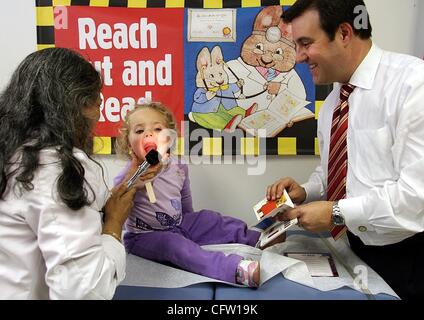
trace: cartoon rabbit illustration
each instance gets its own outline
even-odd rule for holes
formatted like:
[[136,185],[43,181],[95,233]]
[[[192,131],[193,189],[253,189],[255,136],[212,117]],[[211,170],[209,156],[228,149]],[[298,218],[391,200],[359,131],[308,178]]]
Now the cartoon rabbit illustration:
[[197,68],[196,83],[197,89],[194,94],[194,100],[192,106],[192,110],[189,114],[189,120],[197,123],[206,128],[229,131],[233,131],[244,117],[249,115],[255,111],[256,105],[248,110],[239,107],[234,93],[240,92],[240,88],[243,84],[243,80],[239,80],[234,83],[229,83],[229,76],[225,69],[225,64],[220,46],[215,46],[210,53],[206,46],[198,54],[196,64]]
[[[294,70],[296,53],[290,26],[282,22],[281,17],[283,10],[281,6],[268,6],[261,10],[257,15],[254,22],[252,34],[243,42],[240,56],[237,60],[227,61],[229,69],[239,78],[244,80],[243,90],[243,94],[237,101],[240,107],[247,109],[256,102],[258,103],[258,111],[267,109],[273,104],[281,104],[282,97],[279,95],[286,89],[300,99],[306,99],[306,93],[304,85],[296,71]],[[230,78],[230,81],[235,80]]]

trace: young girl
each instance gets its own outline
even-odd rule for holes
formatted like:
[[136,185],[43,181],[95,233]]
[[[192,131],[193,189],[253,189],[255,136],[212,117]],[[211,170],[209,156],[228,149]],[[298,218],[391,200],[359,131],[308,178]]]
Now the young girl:
[[[221,252],[215,252],[204,250],[200,246],[210,244],[239,243],[255,246],[261,233],[248,229],[243,221],[208,210],[193,211],[187,164],[180,164],[175,156],[171,155],[153,181],[153,186],[156,202],[152,203],[149,199],[145,188],[139,188],[134,199],[134,206],[126,223],[126,232],[124,236],[124,243],[128,252],[148,259],[163,263],[171,263],[188,271],[232,283],[242,284],[251,287],[258,287],[260,279],[260,267],[258,261],[246,260],[241,256],[234,254],[226,255]],[[121,135],[118,140],[118,152],[127,156],[131,154],[141,163],[149,149],[164,149],[163,133],[169,130],[176,130],[176,125],[173,116],[165,106],[159,103],[150,103],[136,106],[134,110],[129,112],[121,130]],[[122,181],[131,165],[130,160],[126,167],[115,179],[114,183],[118,184]]]

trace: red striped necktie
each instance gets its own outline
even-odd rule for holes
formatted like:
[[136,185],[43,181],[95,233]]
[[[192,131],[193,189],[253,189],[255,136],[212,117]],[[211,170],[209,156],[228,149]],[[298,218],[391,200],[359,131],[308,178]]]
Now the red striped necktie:
[[[329,152],[327,186],[327,201],[334,201],[342,199],[346,197],[346,181],[348,161],[347,145],[348,113],[348,99],[355,87],[349,84],[346,84],[341,87],[340,94],[340,102],[336,107],[333,114]],[[347,229],[346,226],[336,226],[331,230],[331,234],[335,240],[341,237]]]

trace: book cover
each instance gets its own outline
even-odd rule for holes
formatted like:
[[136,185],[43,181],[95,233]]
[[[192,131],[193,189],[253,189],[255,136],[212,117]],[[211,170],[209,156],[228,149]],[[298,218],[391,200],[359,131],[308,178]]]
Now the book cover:
[[294,207],[294,205],[288,194],[286,190],[284,190],[283,195],[278,199],[269,201],[265,198],[256,204],[253,208],[255,214],[259,223],[266,218],[270,218],[275,216],[277,214],[286,210]]
[[305,262],[312,277],[338,277],[339,275],[334,261],[330,253],[326,252],[287,252],[283,254],[288,257],[296,259]]
[[288,229],[292,226],[297,224],[298,221],[296,217],[295,219],[282,221],[278,221],[274,223],[262,232],[259,239],[259,248],[263,248],[267,245],[272,241],[282,234]]
[[291,220],[283,221],[274,221],[272,218],[278,214],[283,212],[289,209],[294,207],[294,205],[288,194],[286,190],[284,190],[283,195],[278,199],[269,201],[265,198],[256,204],[253,209],[258,220],[258,223],[253,227],[262,231],[258,243],[259,247],[262,248],[268,244],[275,239],[289,228],[294,225],[298,222],[296,218]]

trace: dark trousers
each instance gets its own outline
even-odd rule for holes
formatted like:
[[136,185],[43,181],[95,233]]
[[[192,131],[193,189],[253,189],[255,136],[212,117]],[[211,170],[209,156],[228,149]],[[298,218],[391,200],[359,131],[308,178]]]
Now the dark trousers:
[[364,245],[360,239],[348,231],[348,236],[351,247],[355,254],[359,257],[383,278],[399,296],[401,299],[409,300],[424,299],[424,233],[417,234],[398,243],[384,246],[378,246]]

